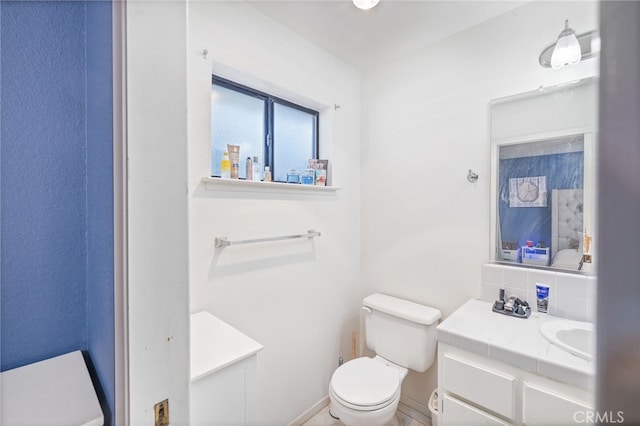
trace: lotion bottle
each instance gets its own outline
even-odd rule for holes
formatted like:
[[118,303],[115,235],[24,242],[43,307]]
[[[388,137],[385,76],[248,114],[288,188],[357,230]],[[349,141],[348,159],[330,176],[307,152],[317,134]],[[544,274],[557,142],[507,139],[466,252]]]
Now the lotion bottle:
[[265,167],[264,176],[264,182],[271,182],[272,180],[271,174],[269,166],[267,166]]

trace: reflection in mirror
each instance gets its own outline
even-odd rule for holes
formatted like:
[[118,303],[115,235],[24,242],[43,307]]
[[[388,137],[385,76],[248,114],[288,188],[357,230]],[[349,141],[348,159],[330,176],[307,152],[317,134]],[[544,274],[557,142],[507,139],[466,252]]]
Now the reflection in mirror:
[[594,185],[594,152],[597,103],[596,78],[581,81],[518,95],[493,101],[491,107],[492,159],[492,260],[529,267],[562,269],[585,273],[594,273],[593,263]]
[[498,237],[496,260],[500,260],[536,266],[548,266],[565,269],[582,270],[583,240],[584,135],[576,135],[563,138],[500,146],[498,170]]

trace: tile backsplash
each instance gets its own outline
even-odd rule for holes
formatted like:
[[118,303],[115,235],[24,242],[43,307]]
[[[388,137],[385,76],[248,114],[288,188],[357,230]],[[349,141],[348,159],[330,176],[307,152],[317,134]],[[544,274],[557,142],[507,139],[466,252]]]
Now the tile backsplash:
[[596,306],[596,277],[583,275],[490,263],[482,264],[481,279],[481,299],[488,302],[494,302],[499,296],[499,290],[504,287],[507,297],[516,296],[523,300],[528,301],[533,310],[536,311],[536,283],[546,284],[550,288],[548,313],[555,316],[582,321],[595,322]]

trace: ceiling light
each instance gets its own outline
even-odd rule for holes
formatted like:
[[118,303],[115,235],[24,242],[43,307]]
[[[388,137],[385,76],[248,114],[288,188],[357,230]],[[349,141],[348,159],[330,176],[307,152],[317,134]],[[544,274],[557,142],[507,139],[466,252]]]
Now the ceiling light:
[[566,65],[579,63],[582,55],[580,44],[573,29],[569,28],[568,23],[568,19],[565,22],[565,29],[560,33],[551,57],[551,67],[554,69],[558,69]]
[[[566,27],[558,37],[558,41],[545,48],[540,55],[539,62],[542,67],[556,69],[568,64],[572,64],[599,56],[600,46],[600,39],[597,31],[591,31],[576,35],[568,26],[568,22],[565,22]],[[571,60],[563,56],[563,50],[566,54],[568,44],[572,46]],[[579,51],[573,42],[574,36],[578,43]],[[576,61],[576,51],[579,56]],[[564,37],[565,33],[571,34]]]
[[353,0],[353,4],[360,9],[366,10],[371,9],[376,6],[379,2],[381,0]]

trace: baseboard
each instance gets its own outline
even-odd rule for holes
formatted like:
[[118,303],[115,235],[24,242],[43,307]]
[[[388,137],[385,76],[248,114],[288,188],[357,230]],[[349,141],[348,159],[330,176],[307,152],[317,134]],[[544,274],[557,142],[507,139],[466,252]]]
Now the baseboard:
[[329,404],[329,396],[327,395],[303,413],[297,418],[288,424],[288,426],[301,426],[309,420]]
[[[398,410],[416,420],[426,426],[431,426],[432,424],[429,410],[427,406],[411,398],[402,395],[398,406]],[[288,426],[301,426],[318,413],[329,404],[329,397],[327,395],[287,425]]]
[[427,426],[431,426],[432,424],[429,410],[427,406],[415,400],[404,395],[402,395],[398,406],[398,410],[409,416],[414,419],[421,423],[425,424]]

